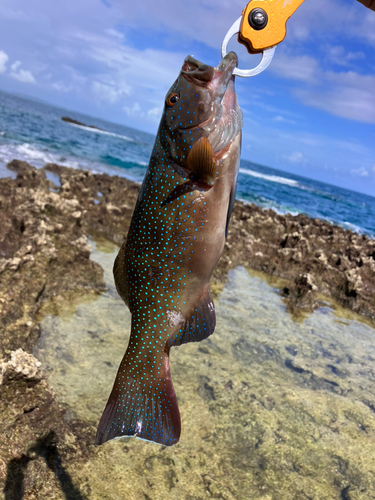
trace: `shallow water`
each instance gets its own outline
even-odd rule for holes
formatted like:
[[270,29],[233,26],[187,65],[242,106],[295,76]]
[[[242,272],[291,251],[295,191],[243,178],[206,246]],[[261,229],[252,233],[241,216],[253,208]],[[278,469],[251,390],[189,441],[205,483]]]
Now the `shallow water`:
[[[182,438],[176,446],[167,448],[131,438],[113,441],[101,446],[83,468],[68,471],[89,499],[124,499],[139,500],[220,498],[229,500],[268,499],[375,499],[375,362],[374,329],[356,320],[338,318],[330,307],[321,307],[299,324],[290,317],[277,290],[242,267],[230,272],[229,281],[216,301],[217,325],[215,333],[205,341],[171,350],[171,370],[182,418]],[[68,408],[67,417],[85,419],[89,425],[97,424],[112,386],[118,366],[127,346],[130,326],[130,314],[115,292],[111,270],[117,249],[93,245],[92,259],[102,265],[109,290],[94,302],[78,305],[76,314],[69,317],[47,316],[42,322],[41,335],[34,353],[42,362],[58,400]]]

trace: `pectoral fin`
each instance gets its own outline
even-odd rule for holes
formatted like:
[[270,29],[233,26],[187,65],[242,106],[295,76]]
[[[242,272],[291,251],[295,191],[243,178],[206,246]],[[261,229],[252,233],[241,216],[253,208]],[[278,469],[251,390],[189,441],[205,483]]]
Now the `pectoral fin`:
[[209,189],[214,185],[215,177],[216,162],[214,156],[214,151],[207,137],[201,137],[194,145],[190,151],[187,160],[187,167],[191,173],[191,180],[204,188]]

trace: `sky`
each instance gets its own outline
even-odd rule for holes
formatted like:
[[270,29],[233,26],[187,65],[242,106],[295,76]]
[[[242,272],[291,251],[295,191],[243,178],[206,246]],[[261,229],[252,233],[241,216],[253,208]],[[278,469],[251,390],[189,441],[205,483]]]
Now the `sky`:
[[[166,93],[177,76],[186,55],[190,54],[204,62],[215,66],[219,63],[221,42],[227,31],[247,4],[236,0],[137,0],[65,0],[61,3],[45,0],[0,0],[0,90],[26,95],[69,109],[156,134]],[[255,78],[236,78],[237,93],[244,117],[242,157],[254,162],[375,196],[375,14],[354,0],[306,0],[288,22],[286,39],[277,47],[274,59],[268,69]],[[258,64],[259,56],[250,56],[234,36],[228,48],[238,53],[241,68],[251,68]]]

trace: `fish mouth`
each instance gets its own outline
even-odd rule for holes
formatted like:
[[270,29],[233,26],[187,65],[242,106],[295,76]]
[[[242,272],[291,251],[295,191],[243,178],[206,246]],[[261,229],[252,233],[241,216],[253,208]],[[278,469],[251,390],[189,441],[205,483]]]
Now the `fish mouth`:
[[235,52],[229,52],[221,61],[218,66],[215,70],[215,75],[211,82],[211,87],[215,88],[215,89],[219,96],[223,97],[227,89],[229,83],[232,81],[234,82],[234,77],[233,72],[238,64],[238,58]]
[[233,52],[229,52],[222,60],[219,64],[217,68],[204,64],[191,56],[187,56],[184,61],[181,72],[188,79],[192,79],[203,86],[208,85],[210,87],[215,86],[219,88],[224,92],[232,76],[234,70],[238,63],[237,55]]
[[239,106],[236,93],[234,87],[235,78],[233,72],[238,64],[238,60],[237,55],[233,52],[229,52],[221,61],[215,71],[214,76],[209,85],[210,85],[214,97],[211,108],[212,112],[210,118],[200,126],[208,133],[208,138],[216,155],[227,148],[240,132],[243,125],[243,119],[242,112]]
[[233,52],[229,52],[221,61],[216,68],[204,64],[190,56],[185,59],[182,72],[187,79],[192,80],[199,85],[207,89],[210,100],[211,113],[209,118],[203,122],[199,124],[199,128],[207,133],[210,142],[215,154],[217,154],[228,146],[235,138],[242,128],[243,122],[242,113],[239,107],[236,94],[234,88],[234,77],[233,72],[238,63],[238,56]]

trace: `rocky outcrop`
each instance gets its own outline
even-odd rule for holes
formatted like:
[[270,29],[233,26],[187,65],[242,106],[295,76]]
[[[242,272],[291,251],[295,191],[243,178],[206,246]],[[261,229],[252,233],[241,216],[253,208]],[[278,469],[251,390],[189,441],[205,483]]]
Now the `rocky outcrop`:
[[[212,281],[212,288],[220,288],[227,278],[228,270],[238,265],[243,265],[289,281],[282,292],[289,304],[300,308],[310,310],[317,306],[319,293],[335,299],[343,306],[369,318],[375,319],[375,241],[369,238],[318,219],[312,219],[302,214],[296,216],[278,214],[272,210],[265,210],[253,204],[247,204],[237,201],[234,208],[224,252],[214,273]],[[82,228],[87,235],[99,234],[121,246],[127,231],[139,189],[137,184],[115,176],[101,175],[78,171],[50,164],[44,168],[60,175],[61,181],[60,197],[78,200],[80,208],[86,211],[82,219]],[[302,285],[306,274],[309,285]]]
[[39,380],[42,378],[39,370],[41,363],[31,354],[26,353],[21,348],[11,352],[10,360],[7,362],[0,363],[0,386],[8,380],[11,379],[18,379]]
[[0,218],[1,222],[0,241],[0,358],[21,347],[30,352],[39,334],[39,316],[62,300],[90,292],[99,293],[105,289],[101,267],[89,260],[90,250],[85,232],[82,227],[83,210],[78,199],[71,197],[65,197],[50,190],[50,183],[46,178],[43,170],[38,170],[23,162],[14,161],[7,167],[17,172],[17,178],[13,182],[10,178],[0,180]]
[[[236,201],[223,255],[213,275],[212,286],[214,290],[226,282],[228,269],[242,265],[288,280],[282,292],[290,306],[310,310],[319,305],[318,294],[334,298],[343,306],[369,318],[375,319],[375,241],[319,219],[312,219],[302,214],[297,216],[276,214],[273,210],[268,210]],[[36,269],[41,261],[55,263],[47,269],[56,273],[56,262],[62,258],[66,263],[75,260],[86,266],[95,267],[88,259],[89,251],[85,241],[88,236],[101,236],[121,245],[127,232],[139,190],[139,185],[123,178],[70,169],[53,164],[46,165],[45,169],[60,176],[61,186],[57,192],[49,191],[50,182],[46,179],[42,170],[36,170],[24,163],[13,161],[8,167],[19,172],[16,181],[2,180],[2,204],[5,227],[0,236],[0,271],[20,276],[19,269]],[[41,294],[37,303],[58,291],[52,289],[50,284]],[[39,280],[34,288],[39,294],[44,284],[39,270],[35,278]],[[59,281],[55,275],[54,287],[69,287],[66,277]],[[76,285],[85,288],[85,278],[81,275]],[[57,259],[56,244],[64,249]],[[7,301],[0,293],[0,307]],[[13,213],[8,217],[6,211]]]
[[264,210],[254,205],[246,205],[236,202],[229,230],[228,237],[223,256],[214,275],[214,280],[222,280],[229,268],[240,264],[288,280],[289,284],[284,287],[283,294],[292,306],[311,310],[319,305],[318,298],[319,293],[333,298],[343,306],[374,320],[375,316],[375,241],[364,235],[360,235],[318,219],[312,219],[302,214],[297,216],[276,214],[273,210]]
[[87,127],[98,130],[103,130],[98,127],[91,125],[87,125],[79,121],[66,116],[65,116],[61,118],[62,120],[62,121],[76,125]]
[[27,498],[38,498],[42,490],[42,498],[55,498],[62,477],[67,484],[65,494],[70,498],[78,498],[77,493],[61,463],[69,457],[79,457],[88,452],[94,440],[94,429],[78,421],[66,423],[64,419],[65,410],[55,402],[54,394],[44,377],[39,362],[31,353],[39,334],[39,321],[46,312],[57,314],[62,303],[75,303],[91,294],[96,295],[106,289],[103,279],[103,272],[99,265],[91,261],[87,235],[82,227],[83,210],[78,199],[73,196],[63,196],[49,189],[55,187],[47,179],[43,170],[38,170],[23,162],[13,161],[7,167],[17,173],[16,180],[0,179],[0,434],[0,483],[6,499],[23,498],[23,491],[29,491]]

